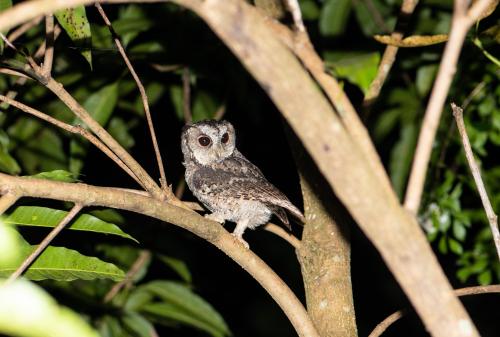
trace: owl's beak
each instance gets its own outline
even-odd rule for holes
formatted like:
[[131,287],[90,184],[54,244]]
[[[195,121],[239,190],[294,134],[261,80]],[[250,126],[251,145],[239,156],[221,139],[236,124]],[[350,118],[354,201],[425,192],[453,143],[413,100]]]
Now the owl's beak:
[[218,161],[222,160],[224,155],[223,150],[224,149],[218,148],[215,151],[215,153],[217,161]]

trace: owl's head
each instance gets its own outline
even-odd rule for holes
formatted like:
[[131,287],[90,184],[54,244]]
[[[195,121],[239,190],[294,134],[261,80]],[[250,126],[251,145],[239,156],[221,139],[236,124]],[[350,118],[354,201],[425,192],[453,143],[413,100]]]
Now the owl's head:
[[181,140],[181,145],[185,163],[187,164],[194,161],[202,165],[208,165],[215,162],[219,162],[233,154],[235,147],[235,130],[231,123],[224,121],[206,120],[197,123],[186,125],[182,131]]

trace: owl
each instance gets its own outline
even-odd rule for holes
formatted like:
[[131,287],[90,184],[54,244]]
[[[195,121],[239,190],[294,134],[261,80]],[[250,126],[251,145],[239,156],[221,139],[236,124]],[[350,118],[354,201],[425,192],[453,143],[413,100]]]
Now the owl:
[[286,212],[288,212],[303,222],[303,216],[300,210],[291,203],[287,197],[268,181],[260,170],[240,153],[236,147],[236,137],[234,128],[231,123],[224,121],[207,120],[185,126],[182,132],[181,145],[184,161],[186,182],[193,195],[212,212],[205,216],[220,223],[231,221],[237,224],[232,234],[248,249],[248,245],[242,237],[244,232],[247,228],[253,229],[268,222],[274,213],[289,229],[290,227]]

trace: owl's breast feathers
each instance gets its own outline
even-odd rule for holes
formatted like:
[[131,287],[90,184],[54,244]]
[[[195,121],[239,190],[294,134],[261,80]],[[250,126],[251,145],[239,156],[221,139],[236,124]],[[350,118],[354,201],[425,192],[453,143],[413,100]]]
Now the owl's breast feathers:
[[214,197],[220,202],[227,200],[228,204],[232,204],[235,200],[251,200],[261,202],[269,208],[283,223],[289,227],[289,222],[284,209],[288,210],[292,215],[302,222],[304,222],[304,217],[298,208],[293,205],[283,193],[270,183],[267,180],[259,169],[239,153],[235,151],[235,155],[227,158],[220,162],[214,163],[210,165],[193,167],[190,172],[186,172],[186,180],[190,188],[194,193],[207,207],[211,208],[210,202]]

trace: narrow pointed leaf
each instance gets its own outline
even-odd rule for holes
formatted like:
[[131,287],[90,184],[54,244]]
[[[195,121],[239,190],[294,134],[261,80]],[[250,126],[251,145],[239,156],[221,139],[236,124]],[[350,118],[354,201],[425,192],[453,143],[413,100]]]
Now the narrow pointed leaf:
[[170,281],[153,281],[141,287],[142,288],[150,291],[161,299],[163,302],[173,304],[196,320],[210,326],[215,330],[220,332],[221,335],[230,335],[230,332],[225,322],[219,313],[207,302],[202,298],[194,293],[187,287],[178,283]]
[[165,321],[166,325],[169,325],[170,321],[174,321],[186,325],[193,327],[206,332],[214,337],[223,337],[229,334],[216,328],[210,324],[209,324],[181,308],[171,303],[151,303],[146,305],[142,309],[142,313],[149,314],[159,323],[163,323],[162,320]]
[[92,69],[91,44],[91,31],[89,22],[86,15],[85,7],[82,5],[74,8],[69,8],[56,12],[55,15],[59,23],[77,47],[82,48],[81,52],[82,56],[86,59]]
[[[123,279],[125,275],[123,271],[114,265],[103,261],[95,257],[91,257],[83,255],[76,251],[62,247],[55,247],[49,246],[36,260],[29,268],[23,276],[29,279],[36,280],[52,279],[59,281],[72,281],[78,279],[86,280],[103,279],[110,279],[114,281],[119,281]],[[7,277],[17,269],[21,262],[13,263],[0,267],[0,277]],[[37,247],[28,245],[23,248],[23,260]]]
[[[19,206],[8,216],[3,220],[7,223],[21,226],[52,227],[56,227],[69,212],[44,207],[34,206]],[[136,239],[124,232],[117,225],[103,221],[96,217],[88,214],[80,214],[67,228],[71,230],[85,231],[119,236],[125,238],[138,242]]]

